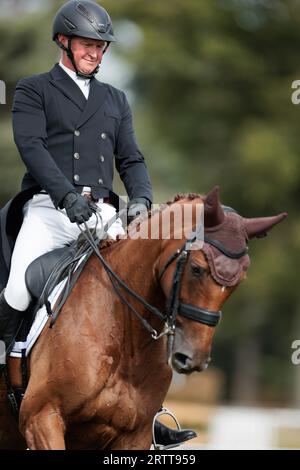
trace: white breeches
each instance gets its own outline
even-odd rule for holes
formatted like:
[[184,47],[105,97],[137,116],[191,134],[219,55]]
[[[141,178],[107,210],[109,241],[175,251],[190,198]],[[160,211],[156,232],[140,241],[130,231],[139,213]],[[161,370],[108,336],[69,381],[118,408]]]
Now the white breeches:
[[[26,287],[25,280],[25,272],[30,263],[40,256],[55,249],[60,248],[78,238],[80,231],[76,223],[71,223],[68,218],[65,210],[55,209],[50,197],[46,194],[38,194],[25,204],[23,211],[24,218],[22,226],[17,238],[11,262],[11,268],[8,283],[5,289],[5,298],[9,305],[15,309],[21,311],[25,311],[28,307],[31,300],[31,296]],[[99,220],[97,228],[100,232],[103,224],[107,223],[116,213],[115,208],[109,204],[98,202],[97,205],[101,212],[97,216]],[[107,232],[110,237],[114,239],[119,235],[125,234],[121,220],[117,219],[111,226]],[[96,223],[96,215],[93,215],[87,223],[89,228],[94,228]]]

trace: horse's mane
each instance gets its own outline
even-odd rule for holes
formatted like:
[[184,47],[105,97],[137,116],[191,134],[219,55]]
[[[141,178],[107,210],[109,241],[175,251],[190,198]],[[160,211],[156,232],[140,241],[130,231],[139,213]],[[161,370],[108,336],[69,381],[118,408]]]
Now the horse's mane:
[[[187,200],[191,201],[197,199],[204,199],[204,196],[196,193],[192,193],[182,194],[178,193],[173,199],[168,201],[165,203],[160,204],[158,208],[148,211],[146,215],[142,215],[135,219],[135,224],[137,219],[139,223],[140,223],[147,219],[152,218],[156,214],[164,210],[168,207],[175,203],[179,202],[183,200]],[[126,229],[126,234],[121,236],[117,236],[115,240],[109,237],[105,239],[100,242],[100,249],[104,249],[108,248],[122,240],[126,239],[130,228],[130,223]]]
[[185,199],[190,200],[199,199],[199,198],[203,200],[205,196],[194,193],[182,194],[178,193],[172,200],[165,203],[167,205],[172,205],[172,204],[180,201]]

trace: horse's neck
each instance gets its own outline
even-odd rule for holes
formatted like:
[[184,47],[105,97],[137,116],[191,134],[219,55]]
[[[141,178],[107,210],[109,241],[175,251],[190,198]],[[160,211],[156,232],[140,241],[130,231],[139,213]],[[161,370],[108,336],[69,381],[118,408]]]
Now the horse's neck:
[[[111,317],[110,326],[106,330],[107,354],[111,355],[111,350],[118,363],[114,376],[111,380],[112,387],[115,383],[118,391],[121,387],[123,397],[128,393],[132,406],[145,407],[145,403],[150,403],[153,409],[150,413],[157,411],[163,401],[171,380],[171,371],[166,359],[166,342],[165,337],[155,341],[151,335],[151,331],[147,331],[143,324],[125,304],[118,300],[116,292],[112,288],[107,290],[110,296],[107,300],[109,308],[108,313]],[[156,279],[155,266],[161,251],[161,240],[136,240],[126,239],[109,248],[105,255],[106,260],[112,268],[129,287],[149,303],[163,311],[165,299],[159,284]],[[152,313],[148,312],[145,308],[123,289],[121,288],[122,293],[130,303],[158,333],[163,329],[163,322]],[[98,329],[103,332],[103,325]],[[111,338],[115,338],[112,343]]]
[[[161,288],[156,279],[155,266],[159,257],[161,248],[161,240],[134,240],[128,239],[118,243],[110,248],[106,259],[112,268],[129,287],[146,301],[160,310],[164,310],[165,299]],[[147,321],[155,328],[161,329],[162,325],[162,321],[153,314],[143,307],[141,303],[134,300],[134,298],[126,293],[124,289],[120,289],[126,298]],[[139,321],[136,324],[136,332],[140,337],[141,341],[151,335],[145,329]],[[128,318],[133,319],[135,314],[131,311]]]
[[133,240],[129,239],[115,246],[116,249],[112,249],[107,258],[107,260],[111,265],[115,271],[128,286],[149,302],[152,302],[156,305],[163,300],[163,295],[159,296],[160,287],[156,279],[155,266],[160,254],[161,244],[161,240]]

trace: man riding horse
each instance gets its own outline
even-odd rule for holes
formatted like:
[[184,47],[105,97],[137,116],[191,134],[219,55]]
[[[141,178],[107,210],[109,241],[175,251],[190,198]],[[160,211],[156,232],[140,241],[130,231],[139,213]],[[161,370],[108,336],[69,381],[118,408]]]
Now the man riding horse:
[[[60,63],[54,66],[50,72],[22,79],[17,85],[13,106],[13,124],[14,138],[21,157],[27,168],[22,184],[22,191],[5,209],[2,224],[9,223],[9,217],[14,220],[13,225],[18,225],[16,212],[18,207],[21,226],[16,239],[11,260],[8,281],[2,284],[6,286],[0,297],[0,340],[4,341],[8,352],[19,325],[32,300],[25,283],[25,273],[28,266],[39,256],[70,243],[78,238],[80,231],[78,225],[86,221],[89,228],[95,227],[99,210],[104,224],[117,213],[111,199],[114,162],[129,196],[128,215],[129,220],[150,208],[152,200],[151,183],[145,163],[134,136],[131,111],[124,92],[97,80],[96,76],[104,55],[115,38],[110,17],[105,9],[90,0],[71,0],[62,6],[56,14],[53,25],[53,39],[62,50]],[[196,436],[192,430],[172,431],[157,422],[156,439],[162,445],[176,444]],[[109,228],[108,235],[113,238],[124,233],[121,221],[117,219]]]

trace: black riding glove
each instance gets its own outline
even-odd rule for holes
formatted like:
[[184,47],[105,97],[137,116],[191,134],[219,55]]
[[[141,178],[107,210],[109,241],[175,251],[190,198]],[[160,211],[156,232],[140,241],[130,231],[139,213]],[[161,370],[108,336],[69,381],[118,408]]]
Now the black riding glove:
[[128,205],[128,223],[130,223],[138,216],[146,213],[150,207],[150,202],[148,199],[144,198],[135,198],[130,201]]
[[63,206],[66,210],[67,215],[72,223],[76,222],[76,223],[80,224],[84,222],[89,220],[93,213],[92,207],[90,205],[88,200],[83,196],[75,192],[71,191],[65,196],[62,202]]

